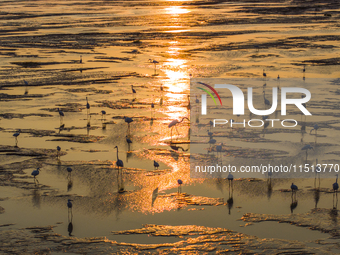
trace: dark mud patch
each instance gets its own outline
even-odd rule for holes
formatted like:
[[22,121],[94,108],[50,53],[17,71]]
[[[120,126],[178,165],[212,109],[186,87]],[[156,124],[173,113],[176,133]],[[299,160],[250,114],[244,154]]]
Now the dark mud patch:
[[35,98],[41,98],[53,95],[55,93],[43,94],[30,94],[26,93],[22,95],[11,95],[3,93],[0,93],[0,101],[13,101],[17,99],[18,100],[31,100]]
[[[40,148],[34,149],[23,148],[12,146],[0,145],[0,152],[6,153],[6,155],[16,155],[20,156],[39,157],[56,157],[57,155],[57,150],[47,149],[38,149]],[[66,152],[61,152],[61,155],[66,155]]]
[[327,59],[311,60],[306,60],[301,63],[306,63],[314,65],[324,66],[331,65],[340,65],[340,58],[331,58]]
[[96,94],[109,94],[113,92],[112,90],[99,90],[94,87],[89,87],[91,88],[80,88],[70,89],[66,89],[66,91],[74,93],[82,93],[86,92],[86,93],[90,92]]
[[338,210],[336,208],[330,209],[320,208],[316,208],[307,213],[298,214],[280,215],[263,214],[247,213],[241,218],[243,221],[250,222],[275,221],[281,223],[287,223],[302,227],[306,227],[312,230],[318,230],[322,232],[331,234],[333,237],[340,238],[340,231],[336,224],[340,218],[338,214]]
[[36,113],[26,114],[8,113],[3,113],[5,114],[0,114],[0,117],[7,119],[19,118],[23,119],[22,118],[34,116],[43,117],[53,117],[53,115],[47,114],[40,114]]

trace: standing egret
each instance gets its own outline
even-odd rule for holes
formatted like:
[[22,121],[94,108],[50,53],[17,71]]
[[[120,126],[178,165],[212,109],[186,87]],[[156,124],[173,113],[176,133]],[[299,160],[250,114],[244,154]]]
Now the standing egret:
[[315,132],[315,135],[317,135],[317,131],[319,128],[318,124],[315,124],[313,128],[312,130],[311,128],[310,135],[314,129]]
[[59,107],[58,110],[60,118],[60,126],[62,126],[62,125],[64,114],[63,112]]
[[90,105],[88,101],[88,97],[86,97],[86,103],[87,115],[87,119],[90,113]]
[[60,158],[60,154],[61,148],[60,146],[57,146],[57,158],[59,159]]
[[133,143],[132,142],[132,140],[127,137],[129,136],[126,136],[126,142],[129,144]]
[[15,138],[15,147],[17,147],[18,139],[19,134],[20,136],[21,130],[20,128],[16,133],[13,134],[13,135]]
[[29,83],[25,80],[23,80],[26,86],[25,89],[24,95],[27,95],[28,93],[28,89]]
[[216,140],[212,138],[213,139],[210,139],[208,143],[210,144],[210,147],[217,142],[216,141]]
[[332,188],[333,186],[334,193],[338,193],[337,192],[339,188],[338,179],[338,174],[336,174],[336,181],[337,182],[333,183]]
[[130,123],[133,122],[133,119],[128,117],[124,117],[125,122],[128,123],[128,133],[130,133]]
[[234,177],[230,172],[227,177],[229,185],[229,191],[230,193],[230,189],[231,187],[233,191],[233,183]]
[[124,167],[123,161],[119,159],[118,154],[118,146],[113,147],[117,149],[117,158],[116,165],[118,168],[118,173],[119,171],[119,167]]
[[171,130],[171,141],[172,139],[172,131],[173,127],[176,127],[177,134],[179,135],[179,133],[177,129],[177,126],[176,125],[182,122],[183,122],[184,119],[190,120],[186,117],[183,117],[181,121],[179,121],[176,119],[172,121],[169,123],[168,128],[172,129]]
[[37,175],[38,177],[40,168],[35,169],[37,170],[32,171],[31,175],[34,177],[34,181],[35,185],[37,181],[38,184],[39,182],[36,178]]
[[155,161],[154,162],[154,169],[155,167],[158,171],[159,165],[159,163]]
[[308,151],[309,149],[313,149],[314,150],[312,146],[310,145],[306,145],[300,150],[305,150],[306,152],[306,159],[307,161]]
[[156,76],[156,66],[159,62],[155,60],[149,59],[150,62],[154,64],[154,69],[155,67],[154,71]]
[[291,185],[292,196],[294,192],[295,193],[295,195],[298,189],[298,188],[293,182]]
[[67,167],[68,177],[69,179],[71,177],[72,169],[71,167]]
[[200,101],[199,100],[197,97],[197,94],[196,96],[195,103],[198,104],[199,104]]
[[102,119],[103,119],[107,118],[105,117],[106,115],[106,111],[104,110],[101,111]]
[[222,153],[223,143],[221,143],[221,144],[216,146],[217,155],[219,152],[222,159]]
[[68,199],[67,206],[70,210],[73,206],[71,201],[74,201],[70,199]]
[[178,179],[177,182],[179,186],[178,187],[178,193],[181,193],[181,186],[183,183],[181,179]]
[[132,93],[135,94],[136,94],[136,91],[133,87],[133,85],[131,85]]

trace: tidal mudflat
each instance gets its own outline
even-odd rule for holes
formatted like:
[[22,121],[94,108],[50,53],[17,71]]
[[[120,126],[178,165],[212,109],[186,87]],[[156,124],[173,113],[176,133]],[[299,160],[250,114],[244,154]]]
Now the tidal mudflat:
[[[339,58],[340,34],[339,29],[340,3],[336,1],[244,1],[147,1],[2,1],[0,16],[1,35],[0,50],[0,224],[1,252],[8,254],[77,254],[180,253],[203,254],[207,253],[256,254],[339,254],[338,198],[332,187],[337,177],[316,175],[311,178],[278,179],[261,176],[257,178],[241,178],[235,174],[232,182],[225,178],[190,178],[190,149],[199,147],[205,156],[198,159],[204,162],[221,157],[224,162],[257,162],[261,160],[292,162],[298,165],[307,163],[340,164]],[[260,81],[254,85],[258,106],[265,107],[263,97],[270,99],[271,89],[293,78],[313,94],[307,106],[313,116],[303,117],[296,109],[289,115],[300,123],[289,131],[281,127],[252,129],[248,128],[228,129],[226,133],[209,134],[209,123],[201,122],[195,108],[195,97],[190,94],[190,78],[253,78]],[[215,145],[208,144],[212,137],[223,144],[220,157]],[[300,188],[294,197],[290,188],[293,181]],[[172,129],[167,126],[175,119],[184,120]],[[306,144],[314,147],[309,151],[301,150]],[[190,144],[194,131],[196,141]],[[30,174],[39,168],[39,175]],[[124,166],[117,166],[120,159]]]

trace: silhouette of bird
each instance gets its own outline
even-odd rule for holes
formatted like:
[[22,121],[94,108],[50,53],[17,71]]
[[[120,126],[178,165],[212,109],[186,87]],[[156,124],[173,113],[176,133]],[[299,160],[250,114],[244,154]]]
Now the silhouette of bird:
[[230,188],[231,186],[233,191],[233,183],[234,177],[230,172],[227,177],[229,185],[229,191],[230,193]]
[[67,206],[70,210],[72,207],[73,206],[71,201],[74,201],[70,199],[68,199]]
[[88,97],[86,97],[86,102],[87,100],[86,107],[89,111],[90,108],[90,105],[88,101]]
[[84,62],[82,60],[82,55],[80,55],[80,58],[79,63],[80,63]]
[[63,121],[64,114],[62,110],[58,108],[58,110],[60,118],[60,127],[62,125],[62,121]]
[[132,93],[135,94],[136,94],[136,91],[133,87],[133,85],[131,85]]
[[128,138],[128,136],[126,136],[126,141],[129,145],[130,144],[132,143],[131,139]]
[[280,76],[278,74],[277,80],[280,80]]
[[337,182],[333,183],[332,187],[333,186],[334,193],[335,191],[336,193],[339,188],[338,179],[338,174],[336,174],[336,181]]
[[60,155],[61,147],[59,146],[57,146],[57,156],[59,159]]
[[150,62],[154,64],[154,69],[155,67],[154,71],[155,69],[155,75],[156,73],[156,66],[159,62],[155,60],[149,59]]
[[212,138],[213,139],[210,139],[208,143],[211,145],[209,146],[211,146],[216,143],[216,140]]
[[35,169],[37,170],[32,171],[31,175],[34,177],[34,182],[38,182],[39,183],[37,179],[36,178],[37,175],[38,177],[40,168]]
[[159,163],[155,161],[154,162],[154,168],[158,169],[159,167]]
[[133,122],[133,119],[129,117],[124,117],[125,122],[128,123],[128,131],[130,131],[130,123]]
[[295,185],[294,184],[293,182],[291,185],[291,187],[292,193],[296,192],[298,189],[299,188]]
[[308,144],[309,145],[305,145],[304,148],[303,146],[301,150],[305,150],[306,152],[306,158],[307,160],[308,151],[309,149],[313,149],[314,150],[312,146]]
[[184,119],[190,120],[186,117],[183,117],[181,121],[179,121],[176,119],[170,122],[168,126],[169,129],[170,127],[171,131],[171,137],[172,135],[172,131],[173,127],[174,127],[178,124],[182,122],[183,122]]
[[315,124],[313,128],[312,130],[311,128],[310,135],[314,129],[316,135],[317,135],[317,131],[319,128],[318,124]]
[[119,159],[118,154],[118,146],[113,147],[117,149],[117,157],[116,166],[118,167],[118,171],[119,171],[119,167],[124,167],[123,161]]
[[181,187],[181,186],[183,183],[181,179],[178,179],[177,182],[179,186],[178,187],[178,193],[180,193]]
[[16,145],[14,146],[17,146],[18,140],[18,136],[20,135],[21,131],[21,129],[20,129],[15,133],[12,135],[15,137],[15,141]]
[[197,94],[196,97],[195,101],[198,105],[199,102],[199,99],[197,98]]
[[263,68],[263,77],[266,78],[267,76],[267,75],[264,70]]
[[305,73],[306,69],[305,70],[306,65],[304,65],[303,69],[303,73]]
[[72,168],[71,167],[67,167],[68,176],[71,176]]

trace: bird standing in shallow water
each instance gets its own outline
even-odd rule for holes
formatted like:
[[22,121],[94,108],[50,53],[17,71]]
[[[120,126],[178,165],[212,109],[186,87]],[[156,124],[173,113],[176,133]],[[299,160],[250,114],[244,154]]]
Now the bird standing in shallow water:
[[181,179],[178,179],[177,182],[179,186],[178,187],[178,193],[181,193],[181,186],[183,183]]
[[116,166],[118,167],[118,171],[119,171],[119,167],[124,167],[123,161],[119,159],[118,154],[118,146],[113,147],[117,149],[117,157]]
[[312,130],[311,128],[310,135],[314,129],[315,132],[315,135],[317,135],[317,131],[319,128],[318,124],[315,124],[313,128]]
[[233,182],[234,178],[232,174],[230,172],[227,177],[229,184],[229,192],[231,187],[233,191]]
[[335,184],[334,182],[332,186],[335,193],[337,193],[338,189],[339,189],[338,178],[338,174],[336,174],[336,180]]
[[14,133],[13,135],[15,138],[15,147],[17,147],[18,141],[18,136],[20,135],[21,131],[21,129],[19,129],[18,132]]
[[184,119],[190,120],[186,117],[183,117],[181,121],[179,121],[176,119],[172,121],[169,123],[168,128],[172,129],[171,130],[171,141],[172,139],[172,131],[173,127],[176,127],[177,134],[179,135],[179,133],[177,129],[177,126],[176,125],[182,122],[183,122]]
[[72,169],[71,167],[67,167],[68,177],[69,179],[71,177]]
[[128,123],[128,132],[130,135],[130,123],[133,122],[133,119],[128,117],[124,117],[125,122]]
[[314,150],[312,146],[310,145],[306,145],[300,150],[306,150],[306,159],[307,161],[308,151],[309,149],[313,149]]
[[132,92],[135,97],[136,91],[133,87],[133,85],[131,85]]
[[62,126],[62,125],[64,114],[62,110],[58,108],[58,110],[60,118],[60,126]]
[[35,185],[36,183],[40,183],[39,182],[36,178],[37,175],[38,177],[40,168],[35,169],[37,170],[32,171],[31,175],[34,177],[34,181]]
[[154,162],[154,168],[157,169],[159,168],[159,163],[155,161]]
[[155,60],[149,59],[150,62],[154,64],[154,73],[156,76],[156,66],[159,62]]
[[61,148],[60,146],[57,146],[57,158],[59,159],[60,158],[60,154]]

